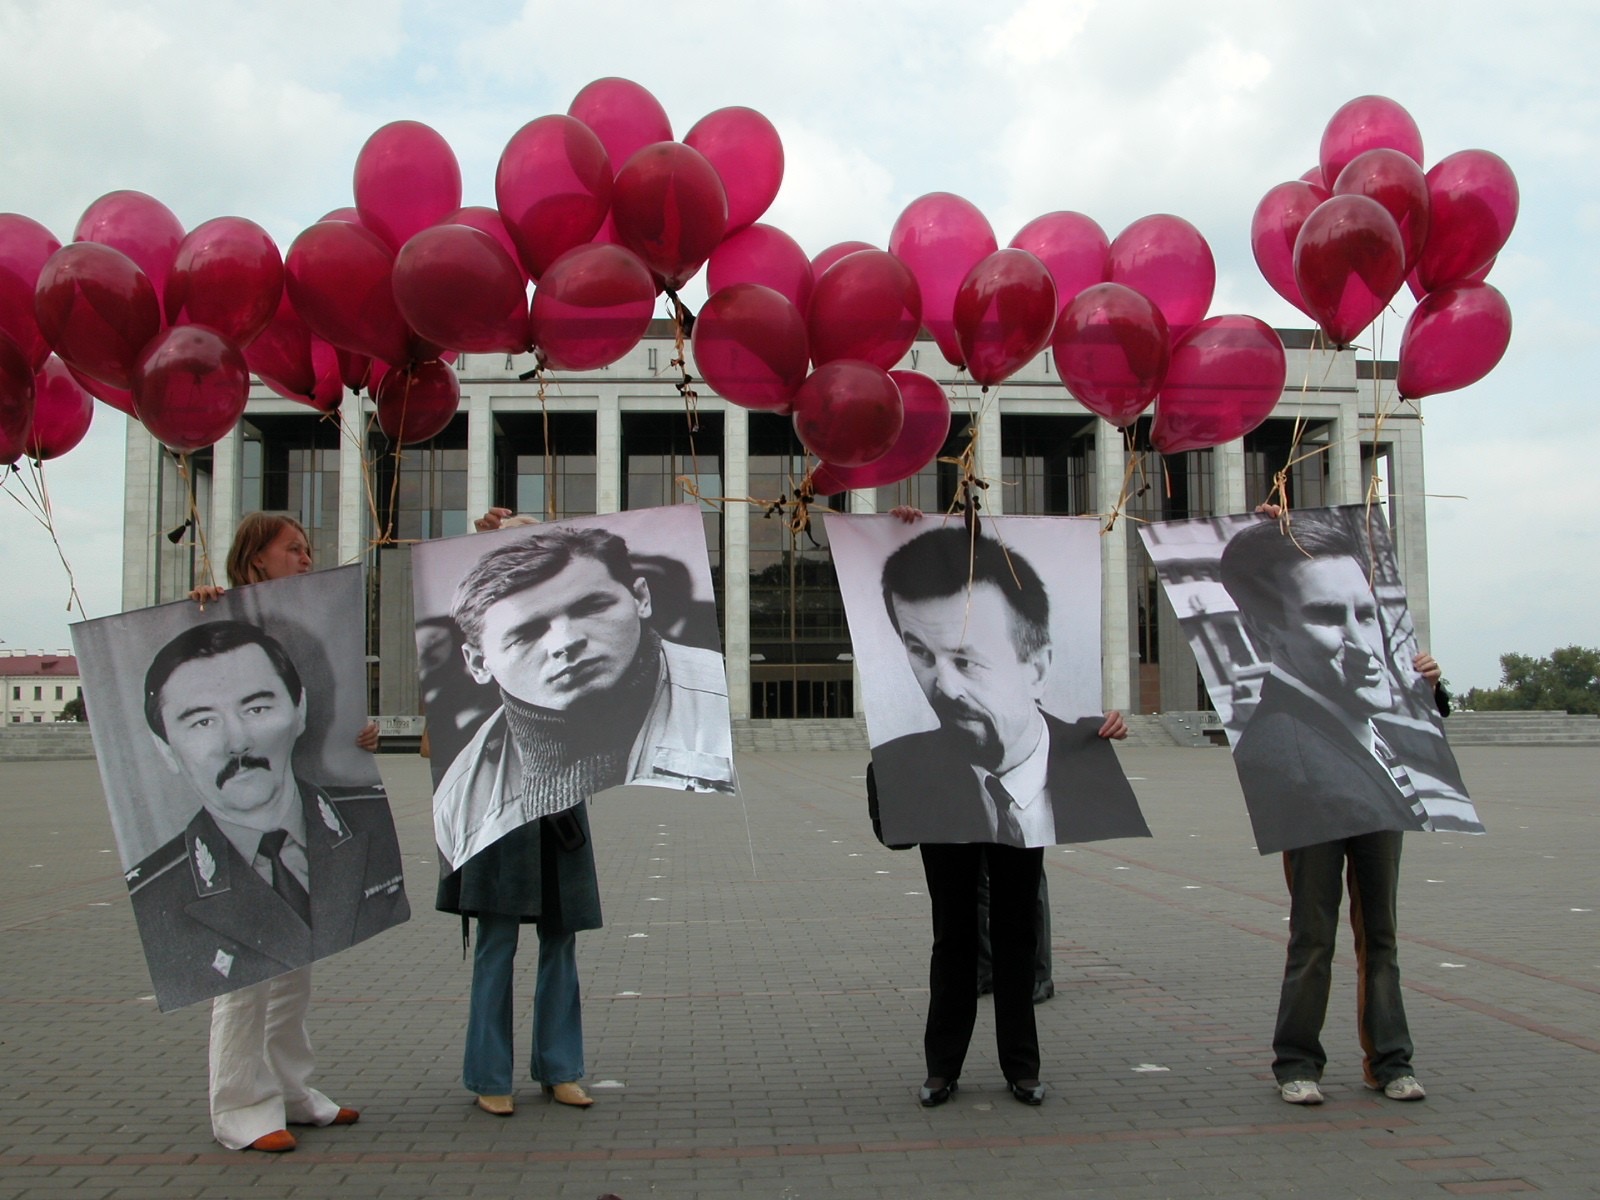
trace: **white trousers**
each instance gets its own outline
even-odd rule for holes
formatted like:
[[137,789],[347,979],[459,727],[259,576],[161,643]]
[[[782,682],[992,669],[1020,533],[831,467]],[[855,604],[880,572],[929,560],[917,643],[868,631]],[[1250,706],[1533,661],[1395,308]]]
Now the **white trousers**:
[[306,1027],[306,1016],[311,996],[311,969],[309,965],[275,978],[213,999],[209,1052],[210,1108],[214,1136],[225,1148],[244,1149],[262,1135],[285,1128],[288,1123],[329,1125],[340,1110],[329,1098],[307,1084],[315,1063]]

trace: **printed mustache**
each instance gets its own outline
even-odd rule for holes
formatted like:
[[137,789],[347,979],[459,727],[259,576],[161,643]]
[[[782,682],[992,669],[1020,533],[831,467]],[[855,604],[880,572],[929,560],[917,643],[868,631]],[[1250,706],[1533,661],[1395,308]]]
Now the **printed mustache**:
[[216,785],[219,790],[231,779],[241,771],[251,769],[270,770],[270,761],[263,757],[245,754],[231,757],[219,772],[216,778]]

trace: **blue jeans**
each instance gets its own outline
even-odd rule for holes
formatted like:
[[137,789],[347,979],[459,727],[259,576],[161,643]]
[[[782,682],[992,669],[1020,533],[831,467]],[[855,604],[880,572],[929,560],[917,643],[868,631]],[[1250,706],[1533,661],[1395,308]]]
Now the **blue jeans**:
[[1364,1080],[1378,1087],[1412,1072],[1413,1048],[1402,1000],[1397,949],[1397,883],[1403,834],[1386,830],[1288,851],[1283,856],[1291,900],[1289,948],[1274,1038],[1274,1075],[1279,1082],[1320,1079],[1327,1059],[1319,1036],[1326,1014],[1341,899],[1347,883],[1357,966],[1357,1023],[1364,1056]]
[[[479,1095],[508,1095],[513,1089],[513,970],[521,923],[517,917],[480,913],[478,921],[463,1072],[465,1088]],[[530,1077],[547,1085],[576,1081],[584,1076],[583,1037],[574,934],[544,935],[541,931],[533,1013],[533,1042],[530,1060]]]

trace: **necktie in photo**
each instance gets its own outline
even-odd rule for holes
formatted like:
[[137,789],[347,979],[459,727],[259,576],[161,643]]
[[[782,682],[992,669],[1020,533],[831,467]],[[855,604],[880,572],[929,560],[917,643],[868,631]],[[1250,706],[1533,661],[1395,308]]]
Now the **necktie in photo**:
[[291,906],[305,924],[310,925],[311,912],[308,892],[282,859],[282,851],[288,836],[287,831],[279,829],[263,835],[259,845],[259,854],[270,862],[273,890]]
[[998,843],[1021,848],[1026,845],[1020,823],[1014,810],[1014,799],[996,775],[990,774],[984,778],[984,787],[990,802],[991,812],[991,825],[995,833],[995,839]]
[[1405,802],[1409,805],[1413,814],[1420,820],[1422,829],[1431,831],[1433,827],[1408,771],[1388,743],[1374,730],[1374,747],[1380,760],[1388,770]]

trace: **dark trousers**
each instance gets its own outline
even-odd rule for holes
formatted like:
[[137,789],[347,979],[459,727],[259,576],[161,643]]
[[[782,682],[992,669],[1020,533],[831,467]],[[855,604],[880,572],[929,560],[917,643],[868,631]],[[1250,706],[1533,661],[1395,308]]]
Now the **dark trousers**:
[[922,844],[921,851],[932,909],[933,941],[930,966],[930,1001],[924,1041],[927,1076],[953,1079],[960,1076],[976,1020],[977,1000],[975,985],[979,927],[977,891],[980,864],[987,862],[990,885],[990,926],[993,951],[994,1001],[997,1047],[1002,1074],[1010,1081],[1037,1080],[1040,1061],[1032,993],[1036,946],[1034,916],[1043,856],[1042,848],[1024,849],[988,844]]
[[[1036,985],[1053,981],[1051,945],[1051,920],[1047,876],[1041,869],[1034,917],[1036,942],[1034,981]],[[977,983],[982,991],[992,991],[992,951],[989,928],[989,890],[987,868],[980,868],[978,891],[979,919],[979,941]]]
[[1397,884],[1403,834],[1383,831],[1287,851],[1283,859],[1291,899],[1290,938],[1274,1039],[1274,1074],[1279,1082],[1320,1079],[1327,1060],[1320,1038],[1329,997],[1331,970],[1342,896],[1347,885],[1357,965],[1357,1022],[1364,1055],[1364,1078],[1378,1087],[1411,1072],[1412,1045],[1402,1001],[1397,952]]

